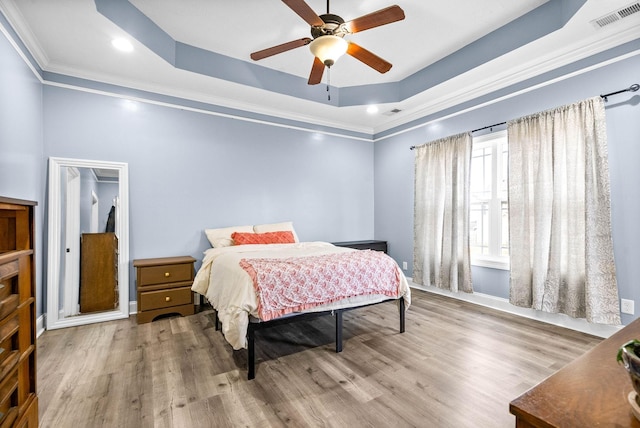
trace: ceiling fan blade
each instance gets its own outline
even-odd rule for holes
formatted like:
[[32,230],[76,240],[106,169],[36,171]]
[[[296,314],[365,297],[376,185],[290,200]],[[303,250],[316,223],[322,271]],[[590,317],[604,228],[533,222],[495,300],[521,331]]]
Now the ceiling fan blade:
[[346,53],[381,73],[385,73],[391,69],[392,64],[383,59],[362,47],[350,41]]
[[255,61],[271,56],[302,46],[307,45],[313,40],[307,37],[285,43],[262,50],[255,52],[251,53],[250,57]]
[[324,63],[318,58],[314,56],[314,61],[308,82],[309,85],[313,85],[321,83],[322,78],[325,67]]
[[351,33],[359,32],[398,21],[403,20],[405,16],[404,12],[397,4],[389,7],[373,12],[350,21],[345,24],[347,30]]
[[324,21],[316,14],[304,0],[282,0],[283,2],[311,26],[320,26],[324,25]]

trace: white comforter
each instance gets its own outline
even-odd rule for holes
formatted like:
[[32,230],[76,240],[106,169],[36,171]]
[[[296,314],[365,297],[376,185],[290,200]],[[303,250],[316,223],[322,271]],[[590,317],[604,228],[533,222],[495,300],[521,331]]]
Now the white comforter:
[[[277,258],[311,256],[350,251],[358,251],[349,248],[337,247],[327,242],[303,242],[294,244],[243,245],[208,249],[205,253],[202,265],[196,275],[192,290],[205,296],[218,312],[218,316],[222,324],[222,331],[226,339],[235,350],[247,347],[246,334],[250,315],[258,318],[257,308],[258,304],[252,279],[238,263],[244,258]],[[307,312],[323,311],[357,306],[368,303],[376,303],[390,298],[383,295],[370,295],[351,298],[313,308]],[[398,297],[404,297],[407,309],[410,304],[410,288],[404,275],[398,266],[398,271],[401,279]]]

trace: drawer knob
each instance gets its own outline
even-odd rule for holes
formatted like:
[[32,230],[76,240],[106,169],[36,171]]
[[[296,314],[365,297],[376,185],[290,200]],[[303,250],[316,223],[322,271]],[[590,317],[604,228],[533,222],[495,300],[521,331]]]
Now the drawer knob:
[[165,272],[164,276],[166,277],[170,277],[170,272]]
[[166,298],[165,296],[165,301],[168,302],[172,301],[171,300],[171,297],[167,296]]

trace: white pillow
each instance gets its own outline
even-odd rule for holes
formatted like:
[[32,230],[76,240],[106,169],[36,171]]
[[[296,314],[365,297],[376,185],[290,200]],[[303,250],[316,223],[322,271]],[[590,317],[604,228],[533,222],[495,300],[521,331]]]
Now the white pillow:
[[299,242],[298,237],[293,227],[292,222],[283,222],[281,223],[277,223],[257,225],[253,225],[253,232],[257,233],[261,233],[283,231],[291,231],[293,235],[295,243]]
[[205,229],[205,233],[209,241],[214,248],[218,248],[230,246],[234,245],[231,235],[235,232],[251,233],[254,231],[253,226],[249,225],[247,226],[238,226],[214,229]]

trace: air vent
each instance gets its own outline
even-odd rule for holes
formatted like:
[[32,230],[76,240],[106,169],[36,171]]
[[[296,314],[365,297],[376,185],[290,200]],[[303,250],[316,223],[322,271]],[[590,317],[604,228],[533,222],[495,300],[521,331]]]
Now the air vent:
[[640,12],[640,1],[632,4],[613,12],[590,22],[597,28],[601,28],[607,25],[611,24],[620,20],[636,13]]
[[402,111],[402,110],[395,108],[391,110],[384,113],[383,114],[387,116],[391,116],[396,114]]
[[625,18],[630,15],[635,13],[640,12],[640,3],[636,3],[629,6],[619,10],[617,13],[622,17],[620,18]]

